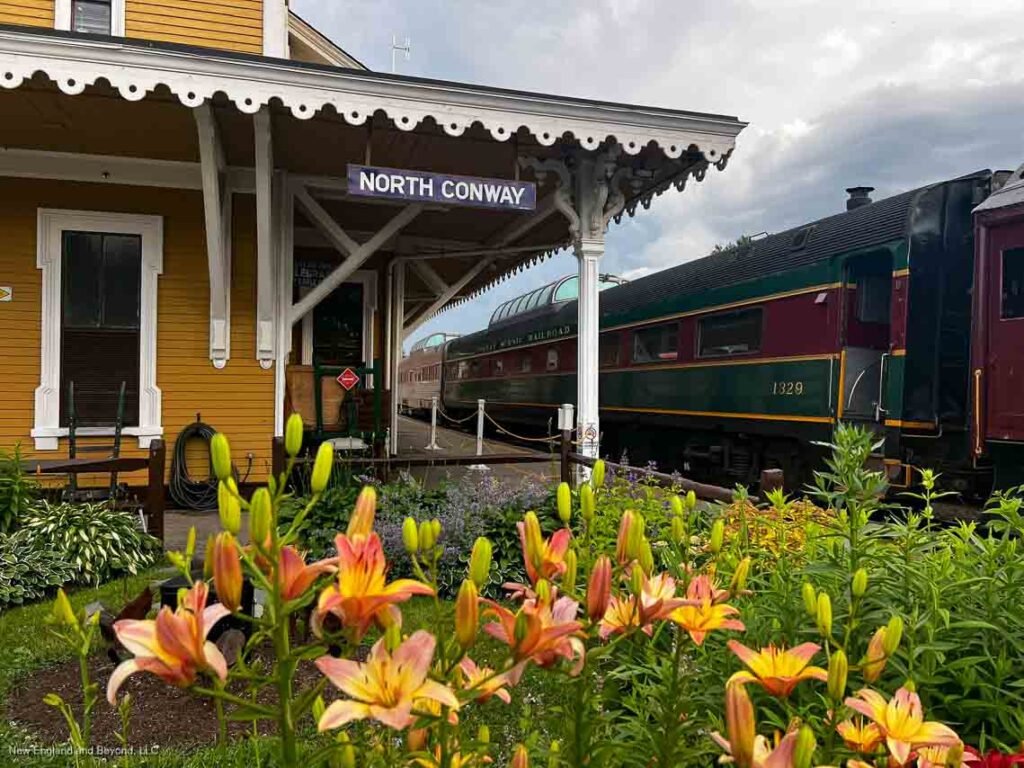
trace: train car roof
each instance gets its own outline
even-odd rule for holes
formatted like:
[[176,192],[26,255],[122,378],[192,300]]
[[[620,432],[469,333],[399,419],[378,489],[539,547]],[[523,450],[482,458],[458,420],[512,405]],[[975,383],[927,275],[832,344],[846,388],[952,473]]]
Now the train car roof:
[[436,348],[441,346],[447,341],[456,338],[458,338],[459,334],[439,332],[440,333],[434,333],[417,341],[410,349],[410,354]]
[[974,213],[995,210],[1024,204],[1024,163],[1015,170],[1007,175],[1004,183],[979,205],[974,209]]

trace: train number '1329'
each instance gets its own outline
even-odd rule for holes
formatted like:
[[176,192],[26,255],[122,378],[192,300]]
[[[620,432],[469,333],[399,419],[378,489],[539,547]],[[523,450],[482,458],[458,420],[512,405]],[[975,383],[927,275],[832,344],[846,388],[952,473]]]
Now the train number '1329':
[[774,381],[772,387],[772,391],[773,395],[787,396],[794,395],[803,395],[805,386],[803,381]]

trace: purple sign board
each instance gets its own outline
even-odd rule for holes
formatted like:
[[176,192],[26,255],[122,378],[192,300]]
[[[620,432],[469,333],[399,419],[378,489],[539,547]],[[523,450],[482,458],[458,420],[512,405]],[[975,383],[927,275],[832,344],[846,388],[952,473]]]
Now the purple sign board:
[[536,185],[532,182],[503,179],[471,177],[420,171],[386,168],[348,164],[348,191],[350,195],[442,204],[520,211],[530,211],[536,208]]

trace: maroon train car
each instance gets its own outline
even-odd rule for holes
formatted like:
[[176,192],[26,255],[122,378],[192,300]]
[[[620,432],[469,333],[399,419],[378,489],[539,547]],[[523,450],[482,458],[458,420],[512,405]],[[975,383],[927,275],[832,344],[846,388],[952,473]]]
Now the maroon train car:
[[995,468],[996,488],[1007,488],[1024,484],[1024,169],[1023,165],[1011,174],[1007,182],[974,210],[975,244],[976,251],[974,283],[972,335],[972,448],[976,463],[991,460]]
[[409,353],[401,362],[399,368],[399,404],[402,411],[413,413],[426,413],[431,409],[431,397],[440,395],[443,358],[442,353],[447,342],[457,337],[457,334],[443,333],[435,333],[420,340],[414,344]]

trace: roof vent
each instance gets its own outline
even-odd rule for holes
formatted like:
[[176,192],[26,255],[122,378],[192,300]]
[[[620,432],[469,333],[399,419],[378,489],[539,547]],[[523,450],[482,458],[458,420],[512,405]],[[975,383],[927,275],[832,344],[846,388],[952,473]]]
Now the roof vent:
[[869,194],[874,191],[874,187],[862,186],[858,186],[845,189],[849,196],[846,202],[847,211],[851,211],[857,208],[870,204],[872,200]]

